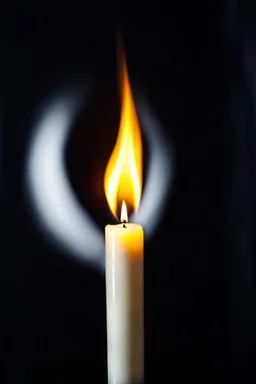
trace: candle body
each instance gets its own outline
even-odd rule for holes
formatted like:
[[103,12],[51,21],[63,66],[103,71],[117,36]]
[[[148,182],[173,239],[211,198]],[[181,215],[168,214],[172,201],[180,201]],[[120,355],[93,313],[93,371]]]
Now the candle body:
[[144,286],[143,280],[144,242],[143,228],[140,225],[128,223],[125,229],[122,224],[116,225],[109,225],[105,227],[106,249],[106,292],[107,314],[107,334],[108,356],[108,384],[135,384],[144,382]]

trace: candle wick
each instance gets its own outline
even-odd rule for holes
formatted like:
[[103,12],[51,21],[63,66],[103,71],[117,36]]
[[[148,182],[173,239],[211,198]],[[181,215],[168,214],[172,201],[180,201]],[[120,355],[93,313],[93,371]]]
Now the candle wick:
[[124,219],[123,224],[123,228],[127,228],[125,224],[126,224],[126,221]]

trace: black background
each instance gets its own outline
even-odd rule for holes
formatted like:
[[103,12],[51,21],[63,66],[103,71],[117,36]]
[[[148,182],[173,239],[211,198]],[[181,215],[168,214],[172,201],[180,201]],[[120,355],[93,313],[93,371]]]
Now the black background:
[[[57,2],[16,5],[2,11],[0,18],[1,55],[0,59],[1,147],[0,157],[1,289],[1,346],[2,362],[1,383],[62,383],[107,382],[106,365],[105,295],[104,276],[72,259],[63,251],[53,248],[47,238],[38,229],[28,210],[24,182],[24,168],[31,116],[50,87],[79,72],[93,76],[97,85],[94,102],[75,123],[66,154],[66,164],[75,192],[103,229],[108,219],[105,204],[97,184],[113,146],[118,125],[119,111],[116,77],[116,28],[118,23],[123,33],[132,84],[141,84],[154,111],[175,147],[176,158],[175,180],[165,215],[157,232],[145,249],[145,324],[146,382],[186,383],[191,381],[234,380],[246,383],[253,359],[255,336],[254,325],[253,264],[254,236],[254,169],[253,48],[253,10],[249,3],[209,1],[192,4],[176,1],[163,8],[154,4],[123,4],[123,9],[117,9],[108,4],[86,4],[80,8],[75,2],[67,6]],[[95,129],[84,129],[86,119],[99,129],[98,134],[105,144],[100,153],[95,150],[98,143]],[[91,165],[96,173],[90,180]],[[98,200],[93,202],[94,192]]]

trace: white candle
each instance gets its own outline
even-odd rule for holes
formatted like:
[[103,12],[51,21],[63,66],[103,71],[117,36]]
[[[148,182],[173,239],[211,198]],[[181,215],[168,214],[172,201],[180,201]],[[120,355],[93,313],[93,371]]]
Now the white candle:
[[[106,292],[107,314],[107,336],[108,358],[108,384],[135,384],[144,382],[144,313],[143,270],[144,248],[144,238],[143,229],[140,225],[131,223],[125,224],[107,225],[105,229],[106,249]],[[125,208],[123,203],[122,211]]]
[[121,224],[113,225],[107,225],[105,229],[106,253],[106,286],[107,320],[108,368],[108,378],[109,384],[138,384],[144,381],[144,324],[143,275],[143,250],[144,244],[142,227],[137,224],[128,223],[127,211],[124,200],[132,211],[138,211],[142,190],[142,141],[139,124],[134,103],[126,65],[124,53],[121,49],[119,58],[121,87],[121,108],[120,125],[116,143],[106,168],[104,179],[104,187],[108,204],[113,215],[117,218],[118,207],[122,200]]

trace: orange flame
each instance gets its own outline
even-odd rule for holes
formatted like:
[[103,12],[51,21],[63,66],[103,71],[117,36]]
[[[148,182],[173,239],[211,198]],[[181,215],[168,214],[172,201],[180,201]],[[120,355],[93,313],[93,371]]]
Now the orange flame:
[[123,200],[132,210],[137,211],[139,206],[142,192],[142,142],[139,124],[131,89],[124,52],[123,49],[120,53],[121,96],[121,113],[119,130],[117,139],[112,153],[106,168],[104,178],[104,188],[107,200],[112,213],[117,219],[118,209]]

